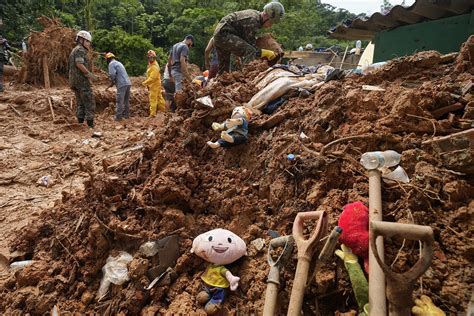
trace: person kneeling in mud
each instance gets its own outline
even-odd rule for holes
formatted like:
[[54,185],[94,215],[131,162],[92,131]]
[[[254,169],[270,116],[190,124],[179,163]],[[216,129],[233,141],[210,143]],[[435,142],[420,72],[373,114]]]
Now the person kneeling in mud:
[[212,129],[216,131],[221,131],[221,138],[216,142],[208,141],[207,143],[209,147],[214,148],[224,147],[225,148],[235,146],[247,142],[248,136],[248,122],[251,116],[251,112],[247,108],[239,106],[235,108],[232,113],[231,119],[226,120],[223,124],[216,122],[212,123]]

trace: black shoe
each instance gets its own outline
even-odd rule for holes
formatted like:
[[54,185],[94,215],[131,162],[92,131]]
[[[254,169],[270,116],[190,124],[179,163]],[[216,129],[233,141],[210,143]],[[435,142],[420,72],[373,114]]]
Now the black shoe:
[[89,128],[93,128],[94,126],[94,121],[92,120],[87,120],[87,124]]
[[80,124],[84,123],[84,118],[77,118],[78,123]]

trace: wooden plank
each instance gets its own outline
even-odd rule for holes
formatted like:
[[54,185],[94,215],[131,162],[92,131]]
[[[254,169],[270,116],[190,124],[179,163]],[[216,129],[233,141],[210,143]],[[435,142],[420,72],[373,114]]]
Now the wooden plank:
[[45,87],[46,89],[50,89],[50,85],[49,68],[47,58],[47,56],[45,55],[42,60],[43,70],[44,81]]
[[458,102],[453,104],[431,111],[434,118],[438,119],[447,113],[456,111],[464,108],[466,106],[461,103]]
[[344,54],[340,65],[339,69],[342,69],[343,64],[346,57],[346,56],[348,49],[349,46],[346,46]]

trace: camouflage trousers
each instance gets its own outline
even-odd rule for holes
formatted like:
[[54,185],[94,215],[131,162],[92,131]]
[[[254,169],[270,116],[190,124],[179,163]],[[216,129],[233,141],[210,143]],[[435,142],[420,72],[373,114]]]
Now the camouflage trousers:
[[247,64],[256,58],[259,51],[258,49],[247,42],[243,39],[231,33],[224,31],[217,33],[214,37],[214,45],[216,49],[218,57],[219,62],[219,66],[218,73],[220,74],[230,71],[231,54],[237,56],[241,58],[243,64]]
[[89,121],[94,119],[95,109],[95,102],[92,90],[90,87],[72,87],[73,91],[75,92],[77,107],[76,112],[76,116],[79,121],[83,121],[84,119]]

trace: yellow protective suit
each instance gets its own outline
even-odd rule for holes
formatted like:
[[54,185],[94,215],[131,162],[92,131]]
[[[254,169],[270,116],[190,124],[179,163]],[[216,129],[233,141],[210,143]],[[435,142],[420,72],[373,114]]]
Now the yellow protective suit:
[[150,109],[150,116],[156,116],[157,112],[157,108],[160,111],[165,112],[165,101],[162,94],[160,69],[158,64],[155,60],[154,62],[148,64],[147,73],[146,71],[147,78],[142,84],[148,87],[149,91]]

